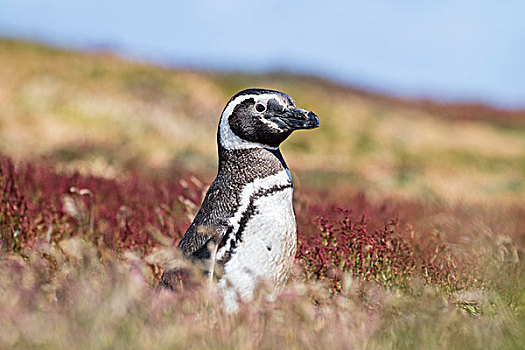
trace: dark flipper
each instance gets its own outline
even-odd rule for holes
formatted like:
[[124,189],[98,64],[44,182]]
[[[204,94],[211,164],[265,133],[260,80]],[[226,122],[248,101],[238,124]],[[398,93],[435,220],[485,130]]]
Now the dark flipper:
[[180,269],[170,269],[172,270],[167,270],[163,272],[161,279],[158,285],[158,288],[164,288],[173,291],[180,291],[184,290],[185,285],[188,278],[188,274],[186,270]]
[[[216,242],[222,240],[224,229],[221,228],[215,229],[206,230],[207,234],[198,233],[201,239],[205,237],[207,238],[202,246],[192,252],[187,250],[183,251],[184,257],[194,263],[193,266],[196,269],[186,268],[177,268],[165,269],[158,286],[167,289],[174,291],[181,291],[188,287],[192,284],[192,280],[194,281],[195,274],[202,275],[197,277],[197,280],[206,275],[214,275],[215,259],[216,250],[218,246]],[[192,225],[188,230],[189,231],[196,226]]]

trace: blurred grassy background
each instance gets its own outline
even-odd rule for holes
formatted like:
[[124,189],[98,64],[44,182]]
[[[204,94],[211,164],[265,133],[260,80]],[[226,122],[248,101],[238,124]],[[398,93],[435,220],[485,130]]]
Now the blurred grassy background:
[[106,177],[115,177],[124,170],[130,169],[163,173],[177,167],[193,170],[211,180],[216,170],[216,124],[227,100],[236,92],[244,88],[257,86],[282,90],[293,96],[299,106],[311,109],[321,117],[321,128],[313,132],[294,134],[283,146],[283,153],[298,181],[315,188],[348,187],[364,191],[371,198],[380,198],[385,195],[429,201],[516,204],[525,204],[525,112],[501,111],[482,106],[448,105],[425,101],[404,101],[348,88],[315,78],[283,74],[257,75],[215,73],[165,68],[125,61],[103,53],[96,54],[74,53],[31,43],[0,39],[0,151],[17,159],[51,159],[66,171],[74,170]]
[[[363,92],[316,78],[279,73],[264,75],[230,74],[167,68],[126,61],[105,53],[76,53],[31,43],[0,39],[0,153],[23,162],[12,167],[10,161],[0,157],[0,346],[12,348],[215,348],[288,348],[521,349],[525,338],[525,252],[525,112],[499,110],[480,105],[457,105],[426,101],[410,101]],[[292,278],[274,304],[260,298],[234,316],[224,314],[217,291],[204,280],[196,289],[166,296],[153,290],[164,267],[173,257],[173,245],[184,232],[201,199],[201,193],[216,173],[216,125],[226,102],[236,91],[255,86],[282,90],[293,96],[299,106],[314,110],[321,118],[321,128],[311,132],[296,132],[281,148],[297,182],[295,200],[300,246]],[[406,278],[405,288],[377,283],[396,268],[399,260],[410,262],[401,273],[392,276]],[[315,217],[336,214],[335,203],[355,212],[328,222],[326,227],[315,223]],[[401,247],[389,238],[398,238],[406,247],[395,260],[375,253]],[[373,268],[356,275],[354,268],[368,264]],[[369,257],[365,264],[355,257],[361,253]],[[364,212],[371,224],[367,227],[360,218]],[[372,246],[367,239],[385,236]],[[357,233],[356,242],[349,242],[351,232]]]

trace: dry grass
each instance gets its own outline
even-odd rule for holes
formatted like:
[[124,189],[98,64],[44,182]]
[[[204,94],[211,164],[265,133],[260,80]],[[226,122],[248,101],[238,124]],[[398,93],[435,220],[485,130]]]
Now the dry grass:
[[201,170],[211,178],[216,166],[215,133],[217,120],[225,102],[236,91],[251,86],[264,86],[289,92],[300,105],[312,109],[320,116],[322,127],[314,132],[299,132],[283,145],[284,153],[292,169],[310,175],[303,178],[310,184],[323,187],[335,180],[335,185],[358,187],[373,196],[395,195],[408,198],[445,200],[451,202],[497,201],[504,204],[525,202],[525,114],[520,112],[505,112],[477,106],[465,107],[403,102],[350,90],[315,79],[285,75],[251,76],[204,73],[154,67],[127,62],[105,55],[96,56],[72,53],[35,45],[2,40],[0,46],[0,150],[19,159],[32,159],[36,156],[44,156],[62,164],[66,168],[111,177],[126,169],[168,169],[175,166]]
[[[0,287],[0,347],[16,349],[41,348],[45,349],[164,348],[255,348],[382,349],[386,348],[419,349],[519,349],[525,340],[523,308],[523,298],[516,290],[513,296],[522,299],[511,304],[496,290],[476,290],[461,296],[466,305],[475,304],[479,311],[474,317],[443,297],[439,291],[430,287],[418,286],[416,295],[408,295],[395,290],[386,290],[374,284],[360,282],[350,275],[344,276],[343,293],[334,298],[325,286],[294,279],[274,302],[266,301],[264,289],[252,304],[244,305],[239,313],[230,316],[223,312],[217,291],[205,282],[199,283],[194,288],[178,294],[153,289],[155,280],[145,260],[152,264],[154,257],[143,259],[132,253],[127,253],[118,259],[110,253],[100,256],[97,248],[87,242],[74,238],[54,244],[43,241],[21,254],[2,255]],[[521,284],[512,287],[522,289],[524,280],[521,274]],[[507,267],[506,272],[516,275]]]
[[[254,302],[246,305],[235,315],[224,314],[217,289],[197,277],[189,288],[177,294],[155,291],[162,268],[176,256],[172,248],[189,222],[184,213],[192,214],[202,194],[199,180],[178,176],[160,180],[133,174],[120,174],[118,180],[56,173],[52,167],[20,164],[15,168],[7,158],[0,161],[0,348],[182,348],[309,348],[374,349],[391,348],[414,349],[519,349],[525,339],[525,254],[518,242],[523,235],[525,224],[523,208],[494,210],[490,207],[448,207],[387,199],[380,203],[371,203],[364,194],[324,193],[304,189],[297,194],[297,214],[299,229],[299,251],[291,280],[275,301],[269,301],[264,286]],[[369,220],[333,208],[333,203],[342,201],[358,213],[366,213]],[[400,218],[396,224],[390,220],[393,214]]]
[[[347,89],[321,80],[283,74],[260,76],[195,72],[147,66],[107,56],[72,53],[38,45],[0,40],[0,152],[16,160],[16,166],[6,157],[0,159],[0,348],[27,349],[172,348],[521,349],[525,343],[525,113],[507,112],[479,106],[450,106],[428,102],[408,102]],[[300,248],[291,280],[275,301],[268,301],[264,287],[252,305],[244,305],[237,315],[224,314],[217,290],[202,281],[178,294],[159,293],[154,286],[202,197],[202,191],[216,170],[215,133],[217,120],[225,102],[234,92],[249,86],[264,86],[289,92],[301,106],[314,110],[321,118],[321,129],[292,136],[283,147],[296,182],[295,200]],[[354,211],[337,215],[336,206]]]

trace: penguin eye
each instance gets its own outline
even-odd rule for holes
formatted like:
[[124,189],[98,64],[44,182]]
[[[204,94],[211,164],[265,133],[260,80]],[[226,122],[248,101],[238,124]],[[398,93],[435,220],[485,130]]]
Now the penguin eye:
[[255,108],[257,112],[263,112],[267,109],[266,108],[263,104],[259,103],[255,105]]

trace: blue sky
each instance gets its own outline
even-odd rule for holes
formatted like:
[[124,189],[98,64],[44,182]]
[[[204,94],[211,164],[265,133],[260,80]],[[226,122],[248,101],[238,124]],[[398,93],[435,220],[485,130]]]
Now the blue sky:
[[166,64],[218,69],[256,71],[287,70],[324,76],[349,84],[403,96],[478,101],[506,107],[525,107],[525,1],[511,0],[496,1],[444,0],[437,2],[409,0],[291,1],[161,1],[150,2],[131,0],[126,1],[0,0],[0,35],[33,39],[62,46],[85,49],[103,46],[114,47],[121,55]]

